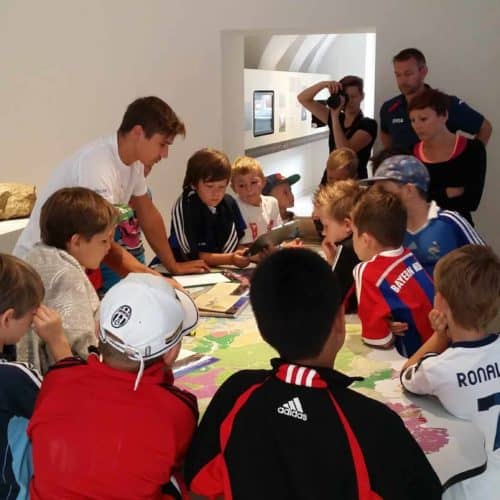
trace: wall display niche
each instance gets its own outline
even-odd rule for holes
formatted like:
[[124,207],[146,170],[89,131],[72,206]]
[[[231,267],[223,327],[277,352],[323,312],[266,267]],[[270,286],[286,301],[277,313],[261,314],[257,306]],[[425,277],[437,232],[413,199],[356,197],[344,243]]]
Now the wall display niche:
[[274,133],[274,90],[257,90],[253,92],[253,133],[254,137],[266,135]]

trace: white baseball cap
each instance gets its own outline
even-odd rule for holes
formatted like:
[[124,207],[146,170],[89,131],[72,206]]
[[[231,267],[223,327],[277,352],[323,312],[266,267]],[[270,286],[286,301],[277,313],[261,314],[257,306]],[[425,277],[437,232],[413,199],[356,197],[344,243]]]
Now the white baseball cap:
[[174,288],[162,277],[146,273],[130,273],[127,277],[116,284],[105,295],[100,306],[100,319],[99,338],[103,343],[107,343],[130,359],[141,363],[134,388],[136,391],[144,369],[144,362],[159,357],[180,342],[183,336],[192,331],[198,323],[198,309],[189,295],[182,291]]

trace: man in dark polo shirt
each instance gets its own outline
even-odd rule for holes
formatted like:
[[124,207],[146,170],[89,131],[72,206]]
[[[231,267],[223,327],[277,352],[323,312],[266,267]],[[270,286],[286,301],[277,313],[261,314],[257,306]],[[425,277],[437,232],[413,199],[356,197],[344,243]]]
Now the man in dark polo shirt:
[[[408,113],[408,101],[420,93],[429,86],[423,83],[428,71],[424,54],[415,48],[409,48],[401,51],[393,58],[394,70],[397,84],[401,94],[385,102],[380,109],[381,140],[385,148],[393,146],[399,146],[410,148],[419,141],[417,136],[412,127]],[[449,115],[447,126],[452,133],[461,130],[470,134],[474,135],[486,145],[492,133],[492,127],[489,121],[482,115],[456,96],[449,96],[450,100]]]

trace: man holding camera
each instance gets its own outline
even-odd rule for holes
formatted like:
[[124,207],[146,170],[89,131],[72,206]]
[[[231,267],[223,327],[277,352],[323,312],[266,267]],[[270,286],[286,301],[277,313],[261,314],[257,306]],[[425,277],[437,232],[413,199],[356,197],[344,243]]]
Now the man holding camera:
[[[358,178],[367,178],[366,166],[377,134],[377,124],[375,120],[363,116],[360,105],[364,97],[362,78],[355,76],[346,76],[339,81],[322,81],[302,91],[297,97],[299,102],[319,120],[328,125],[330,131],[329,140],[329,148],[330,152],[339,147],[346,147],[355,151],[359,159]],[[314,100],[315,96],[325,88],[329,90],[330,96],[326,103]]]
[[[408,113],[408,103],[415,97],[421,94],[429,86],[424,83],[428,70],[424,54],[416,48],[408,48],[401,51],[393,57],[394,72],[397,84],[401,94],[385,102],[380,110],[381,139],[385,148],[396,146],[402,146],[410,151],[419,139],[412,127]],[[492,133],[491,123],[481,114],[469,106],[462,100],[455,96],[448,96],[450,100],[448,115],[447,127],[452,133],[460,130],[473,135],[486,145]]]

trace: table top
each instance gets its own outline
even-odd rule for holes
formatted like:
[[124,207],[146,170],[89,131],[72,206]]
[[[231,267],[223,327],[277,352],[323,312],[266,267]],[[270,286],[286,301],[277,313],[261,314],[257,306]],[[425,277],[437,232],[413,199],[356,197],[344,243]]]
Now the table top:
[[18,219],[0,220],[0,235],[6,234],[24,229],[28,225],[29,218],[22,218]]
[[[478,474],[487,461],[481,433],[470,423],[451,416],[435,398],[414,396],[403,391],[399,379],[400,369],[405,360],[394,349],[388,350],[374,349],[362,343],[360,326],[356,316],[347,316],[346,341],[335,362],[336,369],[350,376],[362,376],[365,380],[353,383],[351,388],[386,404],[400,416],[429,459],[445,488],[459,480],[464,473]],[[232,373],[244,369],[270,369],[269,359],[277,356],[276,352],[261,339],[252,311],[249,305],[237,319],[215,318],[201,318],[194,336],[186,337],[182,346],[192,351],[214,357],[217,361],[179,376],[175,384],[197,395],[200,410],[202,414],[216,390]]]

